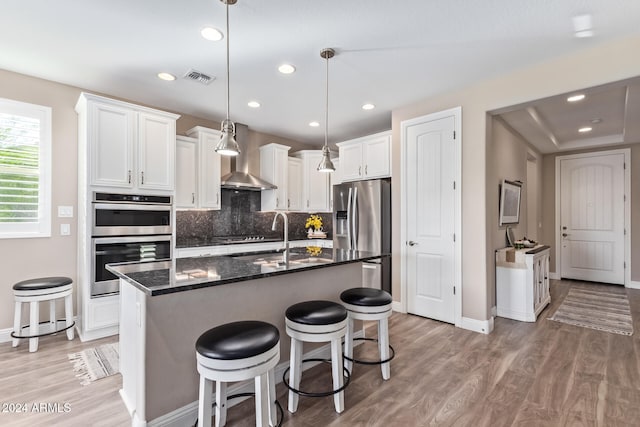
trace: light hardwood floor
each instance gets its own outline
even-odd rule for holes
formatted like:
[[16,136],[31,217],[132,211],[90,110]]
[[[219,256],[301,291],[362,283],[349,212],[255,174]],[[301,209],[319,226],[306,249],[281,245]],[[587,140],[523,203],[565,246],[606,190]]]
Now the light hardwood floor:
[[[571,285],[581,286],[580,282],[552,281],[552,303],[533,324],[497,318],[494,332],[489,335],[478,334],[420,317],[395,313],[390,320],[391,342],[397,354],[392,363],[392,378],[388,381],[382,381],[378,366],[356,365],[352,382],[346,391],[344,413],[334,413],[332,398],[301,398],[298,413],[285,413],[283,425],[292,427],[349,426],[640,426],[640,291],[628,290],[634,324],[634,335],[629,337],[557,323],[546,319],[556,309]],[[0,344],[0,401],[12,403],[69,403],[70,411],[61,413],[0,414],[0,426],[128,426],[129,417],[118,395],[121,379],[118,374],[83,387],[73,373],[66,353],[114,340],[109,339],[87,343],[69,342],[61,336],[44,338],[37,353],[29,354],[25,345],[13,350],[10,343]],[[304,373],[302,387],[314,391],[330,387],[330,367],[321,365]],[[249,400],[230,409],[227,426],[254,426],[253,401]],[[277,389],[278,399],[286,409],[286,389],[280,384]],[[373,351],[372,343],[358,347],[359,352]]]

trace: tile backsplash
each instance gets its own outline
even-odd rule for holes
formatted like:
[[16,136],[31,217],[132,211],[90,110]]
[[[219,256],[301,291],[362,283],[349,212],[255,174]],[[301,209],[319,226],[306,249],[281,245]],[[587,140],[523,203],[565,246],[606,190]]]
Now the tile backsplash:
[[[262,235],[268,238],[282,238],[283,219],[278,218],[276,231],[272,231],[271,227],[275,212],[260,212],[261,193],[252,191],[241,191],[222,189],[221,210],[196,210],[178,211],[176,215],[176,245],[180,247],[183,241],[196,239],[207,240],[214,237],[225,236],[238,236]],[[288,212],[289,232],[289,240],[295,240],[306,239],[305,223],[310,213]],[[319,213],[323,221],[323,229],[330,237],[332,232],[332,213]]]

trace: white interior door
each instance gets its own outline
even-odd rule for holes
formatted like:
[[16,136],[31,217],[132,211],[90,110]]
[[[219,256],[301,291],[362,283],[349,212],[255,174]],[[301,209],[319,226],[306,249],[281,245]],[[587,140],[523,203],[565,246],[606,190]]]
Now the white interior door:
[[406,197],[406,233],[407,241],[406,260],[407,312],[455,324],[455,247],[454,236],[455,232],[456,202],[454,183],[456,178],[455,115],[429,120],[428,115],[423,122],[414,123],[406,127],[405,135]]
[[596,155],[582,158],[564,159],[560,161],[561,180],[560,211],[561,225],[561,277],[582,280],[615,284],[624,284],[625,243],[624,237],[625,209],[625,187],[624,154]]

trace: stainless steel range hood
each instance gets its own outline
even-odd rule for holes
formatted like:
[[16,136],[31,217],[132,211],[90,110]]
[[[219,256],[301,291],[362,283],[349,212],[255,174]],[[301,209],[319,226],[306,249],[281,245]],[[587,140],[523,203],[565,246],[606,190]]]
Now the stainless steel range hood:
[[276,186],[258,177],[249,173],[248,148],[247,144],[248,138],[248,126],[236,123],[236,139],[240,147],[240,154],[230,158],[230,173],[222,177],[221,182],[221,187],[227,189],[243,190],[258,191],[270,189],[278,189]]

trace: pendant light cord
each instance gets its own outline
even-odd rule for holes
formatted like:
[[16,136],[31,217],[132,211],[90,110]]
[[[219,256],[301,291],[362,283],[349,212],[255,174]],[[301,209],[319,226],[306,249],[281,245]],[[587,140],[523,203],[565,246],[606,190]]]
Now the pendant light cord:
[[229,3],[225,1],[226,5],[226,62],[227,84],[226,92],[227,102],[227,108],[226,115],[227,123],[229,120],[229,108],[230,100],[229,89],[230,83],[229,48]]
[[326,58],[326,98],[325,121],[325,147],[328,147],[328,129],[329,107],[329,56],[327,53]]

